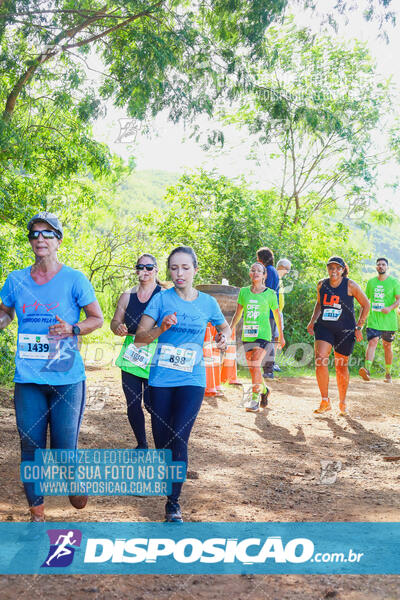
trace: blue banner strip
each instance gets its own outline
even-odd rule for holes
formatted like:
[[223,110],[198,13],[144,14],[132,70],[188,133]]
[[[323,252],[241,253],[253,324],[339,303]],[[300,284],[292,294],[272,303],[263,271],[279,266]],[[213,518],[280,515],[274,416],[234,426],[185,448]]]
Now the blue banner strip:
[[189,574],[400,574],[400,523],[182,523],[84,523],[0,523],[0,574],[7,574]]

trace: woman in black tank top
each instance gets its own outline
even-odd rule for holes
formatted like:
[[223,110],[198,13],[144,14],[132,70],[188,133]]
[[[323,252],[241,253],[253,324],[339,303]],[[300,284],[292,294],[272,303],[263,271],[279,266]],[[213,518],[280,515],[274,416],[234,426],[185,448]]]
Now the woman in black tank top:
[[[143,254],[137,261],[136,267],[139,283],[135,291],[124,292],[119,298],[115,313],[110,325],[111,329],[115,335],[124,337],[129,335],[134,337],[139,322],[145,309],[153,296],[162,289],[156,280],[158,269],[156,260],[151,254]],[[121,369],[123,390],[127,401],[127,412],[129,421],[137,441],[137,448],[148,448],[146,436],[144,414],[142,408],[142,399],[146,409],[150,410],[149,403],[148,375],[127,360],[123,360],[120,355],[116,363]],[[136,374],[139,370],[141,375]]]
[[[315,356],[316,376],[321,395],[321,403],[314,413],[323,413],[332,409],[328,394],[329,380],[329,371],[328,366],[330,354],[333,346],[334,350],[336,376],[339,395],[339,410],[341,415],[346,415],[346,397],[349,381],[348,359],[353,351],[355,341],[362,341],[362,327],[368,315],[370,304],[366,296],[358,284],[348,278],[348,267],[342,258],[334,256],[327,261],[327,267],[329,278],[319,281],[317,288],[317,300],[313,314],[307,328],[308,333],[315,336]],[[354,306],[354,297],[360,303],[361,309],[357,324],[355,319]]]

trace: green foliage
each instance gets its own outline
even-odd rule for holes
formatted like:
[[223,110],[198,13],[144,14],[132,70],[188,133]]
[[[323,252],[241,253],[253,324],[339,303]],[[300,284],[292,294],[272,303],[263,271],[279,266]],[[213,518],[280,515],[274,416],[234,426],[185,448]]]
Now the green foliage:
[[[261,162],[265,144],[273,147],[265,166],[277,174],[275,184],[280,191],[279,202],[281,209],[279,220],[281,231],[291,222],[305,224],[312,213],[330,205],[334,211],[338,200],[353,205],[356,200],[365,205],[366,201],[374,198],[374,186],[378,165],[388,160],[390,152],[373,151],[373,134],[381,119],[390,110],[391,84],[379,77],[374,63],[365,46],[357,41],[351,44],[336,41],[330,37],[312,34],[309,29],[298,29],[290,17],[282,27],[271,26],[267,31],[257,63],[245,58],[242,62],[242,79],[229,92],[235,111],[228,115],[226,109],[222,112],[225,121],[248,129],[254,140],[253,155]],[[397,142],[397,128],[392,133],[392,147],[398,147]]]
[[[223,92],[227,72],[232,73],[235,68],[235,49],[240,46],[244,54],[252,55],[256,52],[268,25],[281,14],[288,0],[270,0],[266,3],[259,0],[246,3],[229,0],[215,0],[193,4],[187,0],[161,0],[155,3],[144,0],[84,1],[77,7],[68,0],[56,0],[48,7],[38,0],[17,0],[0,5],[0,37],[3,41],[3,52],[0,56],[0,67],[7,68],[9,93],[19,96],[30,95],[27,87],[33,81],[48,82],[54,88],[47,91],[51,99],[60,98],[65,91],[83,119],[91,118],[98,109],[98,95],[104,98],[112,97],[117,106],[127,106],[130,115],[141,120],[166,108],[170,111],[170,116],[174,121],[201,112],[211,114],[214,99]],[[87,88],[84,71],[86,57],[90,52],[97,55],[106,68],[95,97]],[[15,107],[8,101],[5,113],[12,115]]]
[[286,318],[288,339],[292,342],[310,341],[305,330],[313,309],[316,297],[316,287],[318,280],[326,276],[326,259],[333,254],[341,254],[350,266],[352,278],[361,281],[361,262],[368,253],[347,226],[324,213],[311,216],[306,227],[294,223],[282,232],[276,227],[280,217],[279,194],[273,190],[261,192],[249,189],[243,181],[237,182],[202,171],[198,173],[184,175],[175,186],[169,189],[165,199],[170,207],[158,229],[158,236],[169,246],[187,244],[193,246],[199,258],[198,282],[219,283],[226,277],[231,285],[241,286],[249,284],[248,270],[255,258],[257,248],[267,246],[274,250],[276,262],[279,258],[289,258],[293,264],[292,275],[285,280],[286,294]]
[[179,177],[177,174],[171,173],[164,171],[150,170],[148,171],[135,171],[122,181],[118,187],[117,198],[119,205],[115,207],[117,213],[123,218],[129,218],[130,215],[148,212],[157,209],[165,209],[164,196],[167,188],[176,183]]
[[14,337],[13,333],[9,330],[0,331],[0,386],[10,382],[12,378],[14,371],[14,360],[15,344]]

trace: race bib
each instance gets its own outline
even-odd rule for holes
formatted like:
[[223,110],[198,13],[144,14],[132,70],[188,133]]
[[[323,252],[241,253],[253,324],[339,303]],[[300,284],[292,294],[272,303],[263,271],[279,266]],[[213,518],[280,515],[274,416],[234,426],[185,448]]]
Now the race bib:
[[144,369],[148,366],[153,356],[154,352],[150,352],[143,347],[139,348],[132,342],[126,349],[124,355],[123,353],[123,358],[127,360],[132,364],[140,367]]
[[257,325],[244,325],[243,330],[243,337],[253,337],[257,338],[258,336],[259,326]]
[[19,346],[19,357],[25,359],[39,359],[43,360],[56,359],[60,358],[60,340],[49,339],[49,335],[39,334],[19,334],[18,338]]
[[166,368],[192,373],[196,358],[196,351],[188,349],[176,347],[164,344],[161,347],[158,365]]
[[376,311],[380,312],[385,306],[384,302],[372,302],[372,306],[371,307],[373,311]]
[[338,321],[342,313],[342,309],[334,308],[325,308],[323,312],[322,320],[325,321]]

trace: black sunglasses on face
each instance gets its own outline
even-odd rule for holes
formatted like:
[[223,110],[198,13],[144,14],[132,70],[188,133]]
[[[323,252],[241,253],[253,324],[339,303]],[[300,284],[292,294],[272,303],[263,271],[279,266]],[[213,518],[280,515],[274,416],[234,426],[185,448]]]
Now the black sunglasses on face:
[[61,235],[59,233],[52,230],[36,230],[34,231],[30,231],[28,234],[28,239],[30,240],[34,240],[39,239],[40,233],[44,239],[53,239],[56,237],[57,239],[61,239]]
[[141,271],[145,269],[148,271],[152,271],[155,267],[155,265],[151,264],[145,264],[147,265],[141,264],[137,264],[136,266],[136,270]]

